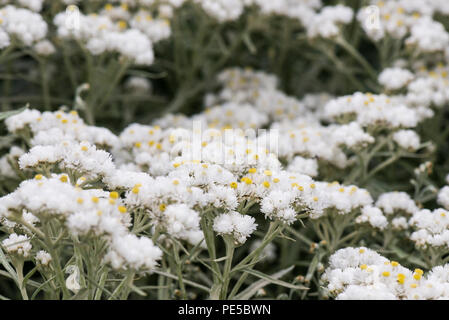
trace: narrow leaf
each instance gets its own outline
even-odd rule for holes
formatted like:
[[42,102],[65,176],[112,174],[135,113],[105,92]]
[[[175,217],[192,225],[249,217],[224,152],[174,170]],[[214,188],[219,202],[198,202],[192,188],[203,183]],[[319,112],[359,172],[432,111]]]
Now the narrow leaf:
[[[266,275],[260,280],[254,283],[244,290],[241,293],[234,297],[234,299],[239,300],[248,300],[252,298],[257,292],[257,291],[270,284],[271,283],[275,283],[272,281],[279,281],[281,280],[277,280],[282,277],[286,274],[293,270],[294,266],[289,267],[271,275],[271,276]],[[307,290],[308,288],[300,286],[295,286],[298,287],[302,287],[299,289],[302,289]]]
[[14,115],[18,114],[22,112],[26,109],[27,109],[28,105],[19,109],[10,111],[0,112],[0,121],[8,118]]

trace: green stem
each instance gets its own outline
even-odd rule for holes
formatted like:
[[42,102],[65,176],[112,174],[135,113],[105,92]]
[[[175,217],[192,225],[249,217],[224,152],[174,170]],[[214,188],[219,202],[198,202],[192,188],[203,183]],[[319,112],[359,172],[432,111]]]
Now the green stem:
[[23,282],[24,278],[23,273],[23,267],[24,263],[22,259],[20,259],[16,264],[15,266],[17,275],[17,280],[18,284],[23,300],[29,300],[27,292]]
[[[271,222],[268,230],[262,241],[261,245],[255,250],[234,267],[231,273],[235,272],[237,270],[243,268],[248,263],[247,269],[252,269],[259,258],[260,255],[265,247],[274,240],[275,237],[283,230],[284,226],[280,226],[280,221],[274,221],[276,222]],[[237,282],[234,286],[228,298],[231,299],[238,293],[238,291],[248,276],[248,273],[243,273],[240,277]]]
[[42,82],[42,92],[44,104],[44,106],[46,110],[50,110],[51,108],[51,100],[49,88],[48,79],[47,73],[46,62],[39,58],[38,62],[40,67],[41,78]]
[[124,296],[129,294],[129,289],[133,282],[134,278],[135,272],[131,271],[130,270],[124,279],[123,279],[113,292],[111,296],[110,296],[108,300],[112,300],[116,298],[116,296],[122,295],[121,296],[122,300]]
[[401,157],[397,154],[394,154],[394,155],[380,164],[365,176],[366,177],[362,180],[362,184],[369,180],[369,179],[377,173],[390,165],[400,158]]
[[225,240],[226,252],[226,259],[223,273],[221,290],[220,299],[226,299],[230,280],[230,275],[235,248],[234,239],[231,237],[225,237],[224,240]]
[[219,285],[221,272],[217,262],[215,261],[216,259],[215,236],[213,231],[211,217],[209,217],[210,212],[205,211],[203,214],[200,223],[203,232],[205,237],[205,241],[211,262],[211,266],[214,271],[213,274],[214,284]]
[[182,300],[187,298],[186,290],[183,279],[182,269],[182,265],[181,260],[179,254],[178,248],[176,243],[173,243],[173,250],[175,261],[176,267],[175,267],[178,278],[179,285],[180,287]]
[[377,81],[377,73],[376,71],[371,65],[355,48],[342,37],[338,37],[335,41],[360,63],[371,77],[373,78],[373,80]]
[[78,86],[76,76],[74,70],[73,65],[67,52],[71,50],[68,50],[63,44],[62,48],[64,65],[66,70],[69,77],[70,82],[72,87],[73,92],[75,92]]
[[129,64],[127,61],[123,62],[115,76],[112,81],[111,84],[103,98],[98,104],[96,107],[97,107],[97,111],[100,110],[106,105],[110,98],[114,90],[124,75],[126,71],[129,66]]
[[52,235],[51,232],[51,228],[47,222],[44,226],[45,230],[44,241],[49,252],[52,258],[51,263],[54,270],[56,274],[56,280],[58,281],[63,293],[63,299],[67,299],[70,294],[66,286],[63,271],[61,267],[60,260],[60,256],[56,249],[55,244],[51,239]]

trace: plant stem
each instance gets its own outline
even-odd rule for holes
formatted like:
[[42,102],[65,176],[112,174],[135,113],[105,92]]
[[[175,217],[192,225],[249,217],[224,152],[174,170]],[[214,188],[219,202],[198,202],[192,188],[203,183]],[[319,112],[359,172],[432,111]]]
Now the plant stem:
[[225,237],[224,240],[225,240],[226,252],[226,259],[223,273],[221,290],[220,299],[226,299],[230,280],[230,275],[233,257],[235,249],[234,239],[230,237]]
[[46,63],[41,59],[39,59],[38,63],[39,63],[41,75],[42,87],[42,92],[45,110],[51,110],[51,101],[49,88],[48,81]]
[[[272,242],[275,237],[283,230],[284,226],[280,226],[280,221],[274,221],[276,222],[271,222],[268,230],[262,241],[261,245],[249,255],[245,258],[239,263],[237,265],[231,272],[233,272],[241,268],[246,264],[248,264],[248,268],[251,269],[253,268],[263,250],[268,244]],[[240,277],[235,285],[232,290],[228,298],[231,299],[238,293],[238,291],[248,276],[248,273],[243,273]]]
[[343,48],[361,64],[367,72],[373,79],[377,81],[377,72],[365,58],[350,44],[342,37],[338,37],[336,40],[337,45],[338,44]]
[[109,300],[113,300],[114,299],[121,294],[121,298],[123,299],[123,295],[124,296],[129,294],[129,289],[134,279],[135,272],[131,271],[129,271],[125,278],[124,278],[116,288],[112,294],[109,298]]
[[176,243],[173,243],[173,250],[175,261],[176,267],[175,267],[178,278],[179,285],[180,287],[182,300],[187,298],[186,290],[183,279],[182,268],[182,262],[181,264],[178,248]]
[[27,293],[26,288],[23,283],[24,278],[23,273],[23,267],[24,263],[22,259],[21,259],[16,263],[15,267],[17,275],[17,280],[18,284],[23,300],[29,300]]

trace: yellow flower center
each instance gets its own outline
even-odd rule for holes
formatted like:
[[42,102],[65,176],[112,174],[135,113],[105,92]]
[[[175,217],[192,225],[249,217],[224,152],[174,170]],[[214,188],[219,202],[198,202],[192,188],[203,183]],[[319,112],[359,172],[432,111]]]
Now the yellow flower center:
[[417,268],[413,271],[418,274],[423,275],[423,273],[424,273],[422,269]]
[[139,187],[135,186],[134,188],[133,186],[132,193],[137,194],[138,194],[140,190]]
[[119,28],[122,29],[126,29],[127,25],[126,21],[122,20],[121,19],[118,23]]
[[118,192],[112,191],[114,192],[110,192],[109,197],[110,195],[110,198],[114,199],[118,199],[119,195]]
[[127,211],[126,207],[122,206],[119,206],[118,209],[120,213],[126,213]]

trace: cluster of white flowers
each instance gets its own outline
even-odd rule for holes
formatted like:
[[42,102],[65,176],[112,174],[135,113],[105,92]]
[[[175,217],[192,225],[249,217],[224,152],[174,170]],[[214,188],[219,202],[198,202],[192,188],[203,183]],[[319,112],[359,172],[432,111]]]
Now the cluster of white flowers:
[[34,45],[34,47],[33,47],[37,54],[41,55],[42,56],[49,56],[57,52],[53,44],[48,40],[42,40]]
[[147,35],[152,42],[157,42],[170,37],[171,33],[170,21],[166,18],[153,18],[151,13],[141,10],[135,15],[130,22],[130,26],[141,31]]
[[391,300],[414,299],[418,300],[439,299],[449,299],[449,283],[447,277],[448,265],[435,267],[424,276],[424,271],[418,268],[412,271],[402,266],[397,261],[390,261],[376,252],[364,247],[358,248],[350,248],[340,249],[331,256],[329,260],[329,266],[326,270],[323,276],[328,292],[332,295],[341,300]]
[[388,192],[380,195],[374,205],[367,205],[361,209],[361,214],[356,218],[356,222],[361,224],[365,223],[376,229],[383,230],[387,229],[400,230],[405,230],[410,228],[409,221],[413,215],[420,210],[414,201],[406,192],[395,192]]
[[223,235],[228,235],[232,236],[237,243],[241,244],[245,243],[248,237],[256,230],[257,226],[253,217],[247,215],[243,215],[235,211],[230,211],[232,212],[221,214],[215,218],[213,228],[218,234]]
[[418,134],[415,131],[411,130],[399,130],[393,134],[393,139],[398,145],[404,149],[412,151],[419,149],[420,143],[420,138]]
[[36,253],[36,260],[40,265],[45,266],[49,265],[52,259],[50,254],[47,252],[43,250],[40,250],[40,251]]
[[17,163],[20,156],[26,152],[22,149],[16,146],[14,146],[8,151],[10,152],[6,154],[0,158],[0,175],[7,178],[12,178],[16,177],[16,173],[14,168],[10,165],[16,163]]
[[375,228],[377,228],[381,230],[386,228],[388,224],[388,221],[379,208],[371,206],[364,206],[361,211],[361,215],[356,218],[356,222],[359,223],[368,223]]
[[318,164],[316,160],[314,159],[307,159],[300,156],[296,156],[290,163],[287,168],[287,171],[294,172],[301,174],[307,175],[311,177],[316,177],[318,174]]
[[385,214],[390,215],[397,214],[395,213],[401,212],[409,215],[413,214],[419,210],[417,206],[407,193],[403,192],[390,192],[381,194],[376,202],[376,206],[381,209]]
[[[329,121],[331,117],[323,112],[324,106],[329,100],[329,96],[307,96],[301,101],[286,95],[277,89],[277,83],[276,78],[270,75],[250,70],[229,69],[223,72],[218,77],[224,88],[215,96],[209,95],[206,100],[206,104],[229,101],[250,104],[268,116],[273,122],[269,129],[276,130],[279,135],[278,144],[275,145],[279,157],[291,160],[298,155],[308,158],[317,158],[333,164],[340,168],[348,165],[348,161],[343,150],[344,148],[355,149],[374,142],[374,138],[364,131],[358,123],[354,122],[342,125],[335,124],[328,126],[324,126],[320,123],[321,119]],[[254,127],[263,125],[266,120],[257,124],[249,124]],[[262,133],[259,138],[269,139],[268,135]],[[246,124],[237,122],[241,128]],[[395,116],[399,116],[399,110]],[[238,115],[242,115],[241,110]],[[321,109],[317,106],[322,105]]]
[[238,18],[242,14],[244,7],[244,3],[240,0],[194,0],[199,2],[202,7],[207,13],[215,18],[219,21],[224,22],[222,21],[234,20]]
[[151,65],[154,60],[154,54],[151,40],[143,33],[137,29],[127,29],[127,23],[122,21],[115,22],[105,15],[84,15],[79,12],[79,26],[71,27],[70,19],[73,19],[70,12],[65,11],[56,15],[54,19],[54,23],[57,27],[58,36],[64,39],[68,39],[73,38],[84,42],[87,49],[94,55],[99,55],[105,52],[116,52],[134,63],[144,65]]
[[437,201],[440,205],[442,205],[445,209],[449,209],[449,186],[445,186],[438,192]]
[[[332,209],[336,210],[338,214],[347,214],[356,210],[357,209],[371,204],[373,200],[370,194],[367,190],[358,187],[354,185],[347,185],[349,186],[342,185],[337,182],[330,183],[321,182],[317,183],[317,188],[323,196],[327,198],[326,208]],[[311,217],[313,219],[321,217],[321,215],[312,214]]]
[[21,169],[35,168],[56,165],[56,164],[62,169],[69,171],[77,172],[77,174],[85,175],[85,178],[93,179],[110,174],[115,168],[112,162],[110,154],[103,150],[97,150],[96,147],[86,142],[77,143],[64,142],[58,145],[52,145],[44,146],[40,145],[33,147],[30,151],[19,158],[19,165]]
[[34,179],[24,181],[17,190],[1,199],[1,213],[4,218],[21,219],[22,212],[24,209],[31,212],[38,217],[42,218],[52,214],[62,218],[67,218],[67,224],[74,233],[87,233],[94,228],[97,228],[95,232],[101,233],[106,231],[112,233],[121,233],[129,222],[129,216],[126,209],[119,200],[117,192],[109,193],[99,189],[94,189],[84,190],[71,184],[68,176],[64,174],[50,178],[46,178],[38,174]]
[[410,128],[414,127],[422,120],[422,116],[414,109],[408,107],[404,104],[398,102],[386,95],[381,95],[365,94],[358,92],[352,95],[340,97],[329,102],[325,107],[325,112],[326,116],[332,119],[353,119],[362,126],[383,126],[389,128]]
[[141,77],[134,76],[129,78],[128,78],[126,82],[125,87],[130,91],[137,94],[140,93],[146,93],[151,92],[152,88],[152,84],[148,79]]
[[346,125],[335,126],[333,132],[329,133],[337,145],[343,145],[349,148],[353,148],[357,146],[361,146],[369,144],[374,142],[375,140],[373,137],[363,131],[363,130],[357,122],[352,122]]
[[376,41],[380,40],[387,36],[397,39],[404,38],[410,31],[411,27],[415,25],[419,20],[431,17],[433,13],[434,4],[430,1],[424,0],[425,1],[417,0],[412,1],[402,0],[383,1],[381,0],[371,0],[371,6],[363,7],[358,13],[357,17],[362,27],[369,37]]
[[[286,0],[267,1],[261,0],[214,0],[193,0],[193,2],[198,3],[208,15],[220,22],[224,22],[233,21],[239,18],[243,14],[245,7],[255,6],[257,8],[264,14],[269,15],[279,15],[297,19],[305,26],[314,18],[321,13],[317,14],[316,10],[320,9],[323,6],[321,0],[305,0],[300,2],[296,1]],[[337,11],[341,6],[337,6],[337,7],[324,14],[328,17],[332,17],[335,23],[345,20],[337,17]],[[324,19],[322,15],[320,19]]]
[[325,38],[329,38],[334,37],[340,34],[339,26],[344,24],[348,24],[352,21],[354,13],[352,9],[348,7],[341,5],[335,6],[328,6],[324,7],[321,11],[312,18],[309,25],[306,25],[307,31],[307,35],[311,38],[320,37]]
[[144,237],[138,237],[133,234],[127,234],[120,237],[113,237],[110,250],[104,258],[106,262],[110,263],[113,268],[116,269],[153,270],[157,265],[157,261],[162,257],[162,251],[155,245],[151,239]]
[[30,144],[34,146],[44,146],[55,145],[66,142],[81,142],[85,141],[105,148],[111,148],[117,145],[118,139],[109,129],[86,125],[76,111],[64,112],[65,111],[51,112],[40,112],[36,110],[30,110],[26,109],[21,113],[11,117],[6,120],[6,125],[9,131],[17,134],[29,130],[32,136]]
[[[38,175],[32,180],[25,180],[16,191],[0,199],[0,213],[3,219],[22,222],[26,219],[22,211],[26,210],[32,212],[39,219],[47,219],[53,215],[64,222],[67,228],[73,235],[96,236],[102,236],[109,242],[110,252],[107,259],[113,266],[122,268],[124,266],[138,270],[143,266],[148,268],[141,271],[146,271],[154,267],[161,255],[160,249],[154,246],[149,239],[142,238],[135,240],[128,230],[130,223],[130,216],[126,208],[123,204],[117,192],[107,192],[101,189],[88,189],[84,190],[71,184],[68,175],[63,174],[48,178]],[[29,243],[13,246],[14,240],[28,239],[27,236],[11,235],[10,239],[4,242],[4,246],[11,245],[11,250],[27,256],[31,247]],[[128,249],[122,246],[132,246],[136,242],[145,244],[147,252],[142,252],[136,248],[132,249],[140,252],[137,256],[131,252],[124,254]],[[47,264],[51,258],[41,252],[36,258],[43,264]]]
[[322,0],[306,0],[298,2],[299,1],[283,0],[272,1],[256,0],[243,0],[249,5],[255,4],[260,9],[262,13],[267,14],[273,14],[285,16],[292,18],[299,19],[303,25],[307,25],[310,20],[316,15],[315,11],[322,7]]
[[409,222],[414,227],[415,231],[411,234],[410,238],[417,246],[425,248],[428,247],[442,247],[447,248],[449,245],[449,212],[440,208],[432,211],[425,209],[415,212]]
[[417,72],[418,78],[410,83],[408,86],[408,93],[404,98],[405,102],[412,106],[429,106],[433,105],[439,107],[445,104],[449,100],[449,96],[447,93],[447,89],[449,85],[448,76],[448,68],[440,65],[433,70],[427,70],[424,66]]
[[17,235],[16,233],[12,233],[8,238],[2,241],[2,245],[5,250],[9,253],[13,253],[24,258],[28,257],[29,256],[32,249],[32,246],[30,242],[30,238],[28,236],[24,235]]
[[378,79],[380,84],[384,86],[387,90],[398,90],[404,88],[415,76],[408,70],[400,68],[388,68],[383,70],[380,74]]
[[420,51],[425,52],[431,52],[444,51],[449,44],[449,35],[442,24],[433,20],[429,18],[422,18],[415,24],[411,28],[411,36],[406,40],[406,44],[416,46]]
[[43,6],[44,0],[18,0],[18,3],[22,6],[26,7],[36,12],[40,12],[41,11]]
[[199,227],[200,222],[200,218],[198,213],[190,208],[184,204],[174,204],[166,207],[161,218],[167,232],[167,233],[176,238],[188,241],[194,245],[196,245],[203,240],[203,234]]

